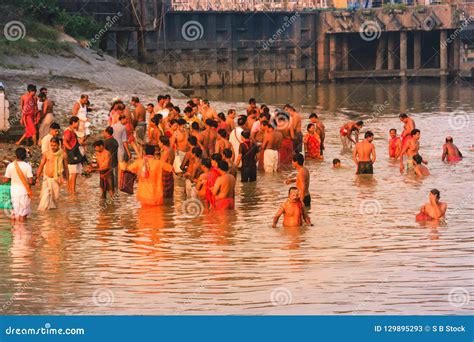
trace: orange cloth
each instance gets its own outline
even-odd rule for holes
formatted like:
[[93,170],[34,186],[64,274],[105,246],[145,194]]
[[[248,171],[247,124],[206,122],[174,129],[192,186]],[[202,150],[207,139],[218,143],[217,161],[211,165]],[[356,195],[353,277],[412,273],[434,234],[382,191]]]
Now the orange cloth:
[[232,198],[226,198],[222,199],[218,199],[215,201],[215,205],[214,209],[217,210],[230,210],[234,209],[234,199]]
[[155,206],[163,205],[163,190],[162,175],[163,171],[171,172],[173,169],[172,165],[163,162],[157,159],[153,159],[149,157],[145,157],[148,164],[148,172],[143,172],[144,163],[145,159],[139,159],[134,162],[126,169],[138,175],[137,199],[142,205]]

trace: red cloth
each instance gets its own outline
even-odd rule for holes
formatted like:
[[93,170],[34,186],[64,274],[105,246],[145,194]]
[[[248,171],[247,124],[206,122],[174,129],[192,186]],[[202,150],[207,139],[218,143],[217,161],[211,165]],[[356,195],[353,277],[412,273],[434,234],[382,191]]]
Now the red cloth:
[[458,156],[448,156],[447,159],[448,162],[457,162],[462,160],[462,158]]
[[348,131],[344,126],[340,128],[340,132],[339,130],[341,136],[347,136],[349,132]]
[[307,146],[306,157],[316,159],[320,158],[320,141],[313,135],[309,135],[307,141]]
[[219,176],[219,171],[215,168],[213,166],[209,172],[206,184],[206,203],[208,203],[209,204],[211,208],[215,207],[215,197],[212,193],[212,189],[216,181]]
[[399,137],[395,137],[390,140],[390,155],[388,155],[392,158],[395,158],[396,154],[397,145],[397,141],[401,140],[400,139]]
[[282,142],[279,151],[279,158],[281,163],[283,164],[287,164],[292,162],[293,154],[294,154],[293,141],[289,138],[284,138]]
[[172,198],[174,194],[174,179],[173,172],[162,171],[163,194],[164,199],[165,198]]
[[77,137],[75,133],[71,129],[67,128],[68,129],[65,129],[63,136],[63,140],[68,143],[69,146],[74,147],[77,143]]
[[37,112],[37,109],[35,97],[33,94],[28,94],[28,97],[23,106],[22,114],[25,126],[25,137],[27,138],[35,136],[37,131],[36,130],[35,124]]
[[416,221],[429,221],[433,220],[433,218],[425,213],[420,212],[420,213],[416,215]]
[[217,210],[230,210],[234,209],[234,199],[232,198],[227,198],[223,199],[219,199],[215,201],[215,205],[214,209]]
[[411,137],[411,135],[406,135],[408,136],[404,136],[402,139],[402,150],[403,148],[410,139]]

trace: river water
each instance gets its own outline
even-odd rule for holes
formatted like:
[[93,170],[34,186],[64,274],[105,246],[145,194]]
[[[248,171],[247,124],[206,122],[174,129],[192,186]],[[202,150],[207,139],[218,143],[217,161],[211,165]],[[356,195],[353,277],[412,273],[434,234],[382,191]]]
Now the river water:
[[[74,199],[63,194],[60,210],[44,213],[34,212],[33,218],[25,224],[12,225],[4,214],[0,219],[0,309],[3,314],[339,314],[469,314],[474,308],[473,156],[469,149],[472,143],[474,96],[472,84],[428,82],[404,85],[396,82],[363,81],[359,83],[253,88],[227,88],[197,93],[213,101],[220,111],[235,106],[240,112],[245,106],[243,101],[254,95],[260,102],[278,106],[288,102],[297,106],[305,115],[317,110],[327,127],[326,161],[309,163],[313,204],[310,214],[315,226],[297,229],[271,228],[273,214],[286,197],[288,186],[283,182],[294,170],[288,169],[277,175],[258,174],[258,183],[244,185],[237,181],[236,210],[228,215],[203,214],[196,218],[187,218],[183,211],[183,182],[179,180],[175,192],[175,202],[162,207],[141,209],[134,196],[120,195],[111,202],[99,201],[98,176],[79,180],[79,193]],[[401,110],[411,113],[422,133],[421,153],[428,162],[432,175],[422,181],[400,174],[397,165],[390,162],[387,156],[388,128],[402,128],[397,116]],[[338,130],[344,121],[362,118],[374,133],[378,155],[373,179],[357,179],[349,154],[341,154]],[[438,188],[448,205],[447,220],[438,226],[422,225],[415,222],[414,216],[432,188]],[[441,148],[446,135],[451,135],[466,157],[460,164],[448,165],[441,162]],[[337,156],[352,169],[333,171],[330,162]]]

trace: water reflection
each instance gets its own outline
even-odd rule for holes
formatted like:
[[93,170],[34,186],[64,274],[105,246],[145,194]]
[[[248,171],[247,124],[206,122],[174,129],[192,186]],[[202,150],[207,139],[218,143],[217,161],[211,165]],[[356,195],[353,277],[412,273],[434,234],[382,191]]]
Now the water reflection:
[[[210,314],[387,314],[466,314],[473,309],[473,302],[461,307],[452,307],[446,298],[453,287],[463,287],[472,293],[472,258],[474,239],[472,229],[473,202],[468,196],[472,189],[473,153],[468,148],[472,143],[474,92],[470,86],[459,83],[441,84],[437,81],[412,84],[361,81],[352,83],[287,87],[227,88],[199,94],[210,99],[220,112],[234,106],[241,113],[245,107],[245,100],[252,97],[269,104],[295,103],[306,114],[316,109],[327,128],[325,161],[309,163],[313,204],[309,212],[315,227],[271,229],[271,221],[276,210],[286,199],[288,188],[283,181],[294,171],[290,166],[274,176],[259,172],[257,184],[242,184],[238,179],[236,193],[236,211],[227,214],[203,213],[197,219],[183,216],[183,183],[178,179],[174,202],[162,207],[141,209],[134,196],[120,194],[110,204],[100,202],[96,178],[80,179],[78,185],[81,190],[74,199],[62,193],[63,202],[56,212],[36,213],[28,223],[12,226],[7,217],[0,217],[0,288],[6,297],[0,304],[1,308],[15,292],[19,296],[3,312],[10,314]],[[405,106],[422,131],[420,154],[428,160],[431,175],[423,179],[400,175],[398,164],[387,157],[388,128],[402,128],[397,116]],[[369,126],[376,136],[377,160],[373,177],[357,176],[351,153],[342,153],[338,132],[343,122],[363,116],[371,119]],[[438,226],[416,223],[414,218],[431,188],[440,188],[443,201],[448,202],[447,220]],[[440,161],[441,146],[446,135],[454,135],[456,143],[467,157],[459,165],[446,165]],[[292,290],[292,305],[275,307],[269,298],[273,290],[282,287]],[[453,111],[469,118],[468,126],[456,130],[448,124]],[[99,288],[113,295],[108,303],[98,305],[94,294]],[[335,170],[331,168],[333,158],[339,158],[348,169]],[[374,111],[374,104],[388,103],[380,112]]]

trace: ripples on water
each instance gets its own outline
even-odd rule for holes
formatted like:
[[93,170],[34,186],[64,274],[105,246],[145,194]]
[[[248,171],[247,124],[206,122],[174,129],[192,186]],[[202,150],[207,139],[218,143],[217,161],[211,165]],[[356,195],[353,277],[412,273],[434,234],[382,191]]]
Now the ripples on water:
[[[257,184],[236,184],[236,210],[228,215],[205,214],[195,219],[184,218],[181,209],[183,201],[183,182],[179,180],[175,192],[175,202],[163,207],[142,210],[134,198],[122,194],[112,205],[99,201],[98,178],[80,179],[77,198],[62,197],[61,209],[45,213],[34,212],[34,218],[25,224],[12,226],[6,217],[0,218],[0,286],[3,294],[0,308],[8,314],[468,314],[473,310],[473,189],[472,136],[474,93],[470,84],[443,86],[429,83],[408,86],[400,91],[399,84],[349,84],[309,87],[250,89],[232,89],[206,94],[212,100],[217,97],[231,102],[254,96],[270,104],[289,102],[302,105],[305,114],[317,106],[327,127],[326,161],[309,163],[313,204],[310,214],[315,226],[300,229],[270,228],[273,214],[286,197],[288,187],[283,182],[292,171],[288,169],[277,175],[259,174]],[[412,114],[422,132],[421,153],[428,160],[431,176],[421,181],[399,174],[398,164],[392,164],[387,157],[387,129],[402,127],[397,117],[403,106]],[[374,132],[378,156],[373,180],[357,180],[349,154],[341,155],[338,129],[344,121],[358,117],[360,113]],[[446,222],[439,227],[421,226],[413,220],[431,188],[441,189],[442,200],[449,204]],[[466,157],[462,163],[447,166],[439,160],[445,135],[451,135]],[[450,305],[448,295],[455,287],[465,301],[468,292],[472,300],[461,307]],[[462,129],[454,130],[449,124],[452,113],[457,113],[468,122]],[[333,157],[338,157],[352,169],[335,171],[330,168]],[[218,104],[219,111],[232,107],[243,109],[244,103]]]

